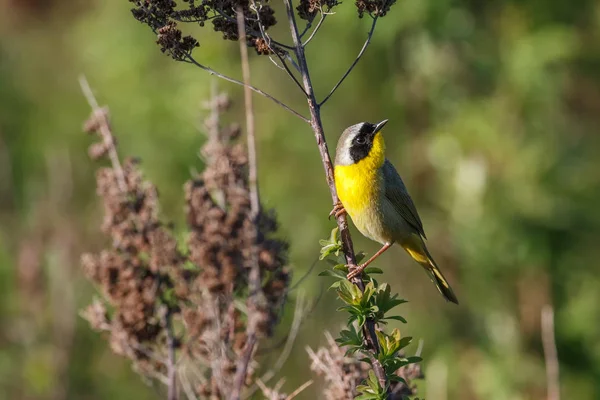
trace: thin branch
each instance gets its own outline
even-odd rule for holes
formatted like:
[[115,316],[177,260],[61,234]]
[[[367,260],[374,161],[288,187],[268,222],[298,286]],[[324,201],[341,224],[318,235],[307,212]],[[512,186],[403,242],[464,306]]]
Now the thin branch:
[[304,295],[300,293],[297,298],[293,321],[283,350],[272,368],[261,377],[261,380],[266,383],[281,369],[289,357],[298,334],[305,315]]
[[198,400],[198,398],[195,394],[193,390],[189,379],[183,369],[182,367],[178,372],[179,372],[179,379],[184,392],[188,400]]
[[84,74],[79,76],[79,82],[83,93],[86,98],[88,103],[92,109],[92,113],[93,117],[99,125],[98,131],[102,138],[104,145],[107,150],[113,169],[115,173],[118,185],[121,192],[127,192],[127,186],[124,173],[116,150],[116,145],[112,133],[108,116],[108,110],[106,107],[100,108],[91,88]]
[[238,41],[240,46],[241,63],[244,86],[244,96],[246,120],[247,143],[248,151],[249,177],[249,185],[251,208],[252,218],[256,219],[260,211],[260,205],[258,189],[257,164],[255,128],[255,118],[252,97],[252,93],[250,87],[250,70],[248,53],[248,49],[246,45],[246,33],[244,27],[244,19],[243,10],[239,6],[237,15],[238,17],[238,28],[240,36]]
[[[277,56],[282,63],[284,68],[287,73],[296,84],[297,86],[306,97],[308,95],[307,94],[301,84],[293,73],[288,66],[284,58],[277,52],[271,49],[270,44],[269,47],[273,53]],[[297,65],[295,64],[293,63],[293,65]]]
[[[308,95],[307,100],[311,116],[310,124],[315,136],[321,157],[332,199],[334,205],[339,202],[335,185],[333,165],[329,153],[326,140],[324,135],[323,126],[320,114],[320,105],[316,100],[303,47],[300,37],[291,0],[284,0],[293,41],[296,48],[295,51],[302,76],[305,90]],[[375,322],[370,318],[364,325],[364,335],[370,348],[374,354],[370,356],[372,367],[382,387],[388,387],[387,377],[383,368],[375,356],[379,351],[379,345],[375,330]],[[339,229],[346,261],[350,266],[356,266],[356,260],[345,214],[341,213],[337,219]],[[360,275],[351,280],[362,291],[366,290]]]
[[[307,95],[304,89],[301,84],[296,77],[289,68],[285,60],[279,52],[272,48],[271,43],[272,40],[265,30],[260,20],[258,20],[259,28],[263,39],[267,45],[270,51],[277,56],[282,63],[284,69],[287,73],[290,78],[295,82],[297,86],[302,92],[306,97]],[[256,11],[257,15],[260,15],[260,9],[263,5],[256,6],[256,4],[253,0],[252,3]]]
[[559,369],[559,363],[555,339],[554,316],[553,308],[549,305],[543,307],[541,314],[541,332],[546,368],[547,390],[547,400],[560,400]]
[[[190,54],[186,55],[187,60],[182,60],[194,65],[204,70],[209,73],[227,81],[242,86],[246,86],[243,82],[220,73],[211,68],[197,62]],[[267,93],[262,90],[248,84],[248,86],[251,90],[269,99],[293,114],[305,122],[309,123],[310,120],[284,103]]]
[[328,101],[328,100],[335,92],[351,72],[357,64],[365,52],[370,43],[373,34],[379,17],[375,16],[373,19],[372,25],[366,40],[363,45],[359,53],[354,61],[342,77],[336,84],[332,89],[328,95],[318,104],[321,106]]
[[[260,212],[260,204],[257,183],[257,179],[254,114],[252,102],[252,95],[250,87],[250,71],[246,41],[245,23],[243,11],[240,6],[237,11],[237,19],[242,69],[243,71],[247,137],[249,160],[249,184],[251,208],[251,214],[255,227],[258,226],[258,220]],[[231,400],[239,400],[246,378],[248,367],[258,341],[256,316],[251,314],[256,311],[261,294],[260,267],[259,268],[257,249],[258,227],[255,230],[252,246],[251,269],[249,274],[248,317],[246,331],[247,341],[242,354],[237,363],[233,386],[230,397]]]
[[268,55],[269,59],[275,66],[283,71],[286,71],[286,69],[282,66],[278,64],[276,60],[273,59],[271,55]]
[[318,31],[322,25],[325,19],[328,14],[324,13],[321,11],[320,15],[320,19],[317,25],[309,37],[303,44],[302,46],[305,47],[307,46],[309,42],[313,39],[315,35]]
[[[303,38],[308,31],[309,31],[312,26],[314,19],[314,18],[313,18],[307,23],[304,29],[299,35],[300,38]],[[295,50],[294,46],[292,49],[293,50]]]
[[177,385],[177,368],[176,366],[175,341],[172,324],[172,318],[171,311],[167,309],[164,316],[164,326],[166,333],[166,341],[168,356],[167,370],[168,378],[168,400],[178,400]]
[[311,385],[312,385],[313,381],[314,380],[309,380],[299,387],[287,397],[286,396],[286,400],[291,400],[297,396],[303,391]]

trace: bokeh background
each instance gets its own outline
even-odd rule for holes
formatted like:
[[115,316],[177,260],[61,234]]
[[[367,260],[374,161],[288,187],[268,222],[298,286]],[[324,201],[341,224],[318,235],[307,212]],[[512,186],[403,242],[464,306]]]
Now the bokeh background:
[[[389,157],[402,173],[420,211],[433,253],[454,287],[461,305],[445,304],[421,270],[399,249],[391,250],[378,261],[386,279],[409,303],[400,307],[409,324],[401,326],[402,333],[423,340],[425,381],[419,383],[420,394],[430,400],[461,399],[509,400],[545,398],[546,384],[539,315],[544,304],[554,307],[562,396],[566,399],[600,399],[600,3],[593,1],[530,0],[485,2],[468,0],[400,0],[380,22],[372,43],[360,65],[322,111],[331,150],[344,127],[365,120],[391,119],[385,132]],[[202,164],[196,153],[204,139],[200,130],[204,102],[215,79],[195,67],[176,62],[161,54],[150,31],[131,17],[127,1],[0,0],[0,399],[158,399],[157,389],[142,382],[126,361],[113,355],[102,338],[91,330],[77,312],[95,296],[95,289],[84,279],[78,263],[81,252],[98,250],[107,242],[98,229],[103,214],[94,190],[94,163],[85,154],[91,139],[80,132],[89,110],[76,79],[85,72],[101,103],[110,106],[121,156],[140,156],[146,176],[159,186],[163,217],[183,229],[183,184]],[[263,203],[278,211],[282,235],[291,241],[291,264],[297,281],[318,257],[318,239],[326,237],[334,224],[325,217],[332,206],[314,139],[309,127],[266,100],[256,96],[260,185]],[[352,1],[339,6],[310,46],[309,63],[318,95],[324,96],[354,58],[368,31],[370,19],[358,19]],[[344,320],[332,293],[325,293],[302,327],[292,355],[281,374],[289,391],[311,378],[305,347],[324,344],[324,330],[338,331]],[[223,41],[207,28],[198,31],[197,59],[227,74],[240,77],[238,43]],[[306,105],[292,83],[267,58],[252,56],[253,82],[306,113]],[[319,264],[297,290],[316,300],[330,281],[315,275],[326,266]],[[372,254],[377,245],[355,235],[355,246]],[[220,80],[219,86],[241,101],[241,89]],[[244,121],[239,100],[230,120]],[[318,383],[299,398],[318,398]],[[283,26],[276,26],[274,35],[289,43]],[[278,334],[284,335],[292,317],[288,311]]]

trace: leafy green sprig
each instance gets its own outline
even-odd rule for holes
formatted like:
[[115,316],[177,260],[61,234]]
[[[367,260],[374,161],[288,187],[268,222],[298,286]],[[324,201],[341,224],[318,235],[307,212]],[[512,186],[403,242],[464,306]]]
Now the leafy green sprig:
[[[388,334],[377,328],[376,332],[379,350],[376,354],[368,347],[363,327],[368,320],[372,320],[378,328],[385,324],[390,320],[397,320],[403,323],[407,322],[403,317],[392,312],[394,308],[406,302],[396,294],[392,294],[390,285],[386,283],[379,283],[372,275],[381,274],[383,270],[373,267],[368,267],[363,271],[362,278],[365,283],[364,291],[346,279],[348,268],[345,264],[342,249],[342,244],[338,236],[338,227],[332,230],[330,237],[319,241],[321,246],[320,259],[328,262],[332,267],[321,272],[320,276],[332,277],[336,280],[331,284],[330,289],[336,290],[338,297],[345,304],[337,309],[348,314],[347,329],[341,330],[340,337],[335,340],[341,346],[345,346],[347,356],[360,354],[361,360],[368,363],[372,366],[374,362],[378,362],[384,369],[388,383],[384,388],[371,369],[368,376],[362,384],[357,387],[358,396],[354,400],[382,400],[389,399],[392,387],[397,384],[409,385],[397,372],[402,367],[422,361],[419,356],[405,357],[402,350],[406,348],[412,341],[412,337],[402,337],[399,329],[395,328]],[[356,254],[357,263],[361,261],[365,255],[362,251]]]

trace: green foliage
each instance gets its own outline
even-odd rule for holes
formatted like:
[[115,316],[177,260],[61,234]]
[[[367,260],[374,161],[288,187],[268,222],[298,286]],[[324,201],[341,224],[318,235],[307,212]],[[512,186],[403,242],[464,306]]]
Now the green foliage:
[[394,375],[394,372],[403,366],[413,363],[417,363],[423,360],[419,357],[400,357],[398,353],[412,342],[412,337],[401,337],[399,329],[395,328],[389,335],[381,331],[376,332],[380,346],[380,351],[377,356],[377,358],[383,366],[390,379],[404,381],[402,378]]
[[369,371],[368,378],[364,384],[357,387],[357,391],[361,394],[354,400],[385,400],[386,396],[386,389],[382,387],[375,375],[373,371]]
[[320,252],[319,260],[323,260],[329,256],[333,254],[337,257],[339,257],[342,250],[342,245],[341,241],[338,237],[339,230],[336,226],[332,231],[330,237],[326,239],[319,240],[319,244],[322,246]]
[[[399,298],[397,293],[392,295],[390,285],[386,283],[380,284],[369,276],[367,269],[363,273],[363,280],[367,282],[362,290],[356,285],[346,279],[347,267],[334,260],[329,259],[334,268],[325,270],[318,275],[336,278],[336,282],[330,288],[335,288],[339,299],[345,304],[336,310],[348,313],[347,328],[342,330],[336,341],[340,346],[346,347],[346,355],[362,354],[364,361],[372,364],[375,359],[383,366],[388,382],[400,382],[407,384],[397,373],[399,369],[407,365],[420,362],[421,357],[404,357],[400,352],[411,343],[412,337],[401,337],[400,332],[396,327],[389,335],[382,331],[376,331],[377,338],[379,345],[379,352],[375,355],[366,345],[367,339],[363,328],[368,319],[377,324],[386,324],[386,320],[396,320],[406,323],[405,319],[400,315],[387,315],[393,309],[407,301]],[[360,395],[355,399],[385,399],[387,388],[381,386],[374,373],[371,369],[365,384],[359,386],[357,390]],[[340,255],[329,251],[335,244],[339,243],[337,238],[338,232],[337,226],[332,231],[329,239],[320,241],[322,255],[327,252],[327,256]],[[373,268],[372,271],[379,274],[380,270]]]
[[338,288],[337,293],[339,297],[347,305],[338,308],[338,311],[347,311],[350,315],[348,319],[348,324],[351,324],[356,321],[361,329],[368,318],[372,318],[378,309],[374,302],[373,296],[375,292],[373,282],[369,282],[365,287],[364,293],[355,285],[344,279],[342,279]]
[[360,329],[357,330],[355,324],[348,324],[348,329],[343,329],[340,333],[340,337],[335,340],[341,346],[347,347],[346,355],[351,355],[355,353],[363,348],[363,338],[362,333]]

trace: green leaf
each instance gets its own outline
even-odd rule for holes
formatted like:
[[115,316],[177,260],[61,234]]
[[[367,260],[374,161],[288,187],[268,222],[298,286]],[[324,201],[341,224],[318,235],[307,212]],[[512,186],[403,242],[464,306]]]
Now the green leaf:
[[[381,398],[379,395],[370,393],[364,393],[360,395],[356,397],[355,396],[355,400],[380,400]],[[356,390],[360,392],[362,387],[364,386],[358,386]]]
[[347,276],[349,270],[347,265],[343,264],[336,264],[333,269],[339,271],[344,271],[344,278],[346,278],[346,274]]
[[363,272],[366,274],[382,274],[383,272],[383,270],[379,268],[375,267],[366,267]]
[[[399,299],[397,294],[391,295],[391,287],[386,283],[382,283],[377,289],[376,293],[374,297],[374,301],[377,306],[379,310],[374,316],[375,321],[378,322],[382,320],[387,318],[385,314],[393,308],[407,301]],[[398,318],[394,318],[390,317],[392,319],[397,319],[403,322],[406,322],[402,317]]]
[[357,263],[360,263],[365,257],[365,253],[363,251],[359,251],[359,252],[355,254],[355,258]]
[[396,320],[400,321],[404,323],[407,323],[406,319],[400,316],[387,316],[382,319],[389,319]]
[[337,226],[333,228],[330,234],[330,238],[329,239],[331,243],[336,243],[339,235],[339,229]]
[[361,327],[365,324],[367,319],[366,316],[365,316],[361,314],[356,317],[356,319],[358,323],[359,327]]
[[407,382],[401,377],[395,374],[391,374],[387,376],[389,377],[387,378],[391,381],[389,382],[399,382],[403,383],[408,386]]
[[412,341],[412,337],[403,337],[399,342],[399,349],[402,349],[409,345]]
[[[342,300],[348,304],[355,304],[356,300],[356,291],[355,293],[356,288],[353,284],[348,281],[344,279],[340,281],[340,285],[338,289],[338,295]],[[358,300],[360,303],[360,296]]]
[[319,273],[318,276],[323,276],[339,278],[344,279],[347,277],[345,275],[333,270],[326,269]]
[[330,255],[339,252],[341,248],[341,245],[337,244],[328,244],[321,248],[319,260],[323,260],[324,259]]
[[374,388],[378,388],[380,387],[379,382],[374,372],[375,371],[370,370],[368,374],[368,382],[370,387]]
[[331,289],[339,289],[340,283],[341,285],[341,281],[335,281],[334,283],[329,286],[328,290]]
[[361,347],[363,343],[362,337],[359,330],[358,332],[355,328],[354,325],[350,325],[348,330],[345,329],[340,332],[340,338],[335,339],[336,342],[343,346],[352,346]]

